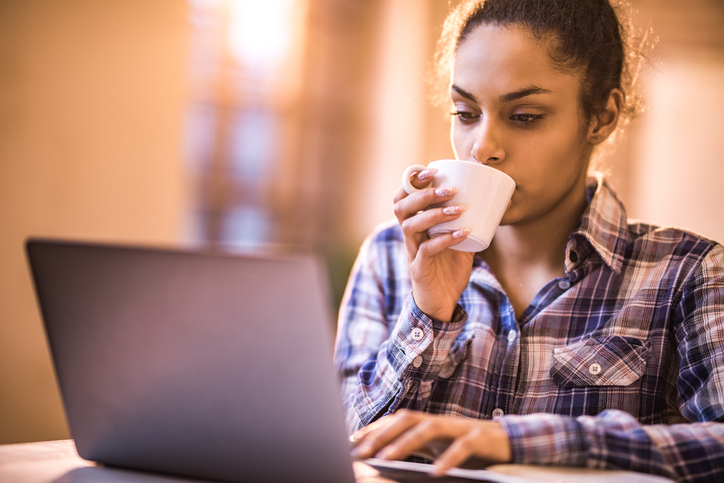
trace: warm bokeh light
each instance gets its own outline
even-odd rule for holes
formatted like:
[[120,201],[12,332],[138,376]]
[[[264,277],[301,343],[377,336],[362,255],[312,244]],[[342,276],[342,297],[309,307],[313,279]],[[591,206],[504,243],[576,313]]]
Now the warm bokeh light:
[[247,249],[251,246],[278,241],[278,221],[274,214],[269,189],[282,166],[282,145],[288,141],[287,123],[294,105],[299,103],[300,63],[303,56],[306,4],[305,0],[273,0],[266,2],[243,0],[212,1],[206,0],[189,1],[189,14],[192,21],[190,66],[192,82],[187,120],[187,152],[197,195],[193,200],[194,208],[187,215],[186,240],[195,244],[207,244],[227,250]]
[[245,67],[252,75],[262,78],[268,76],[281,76],[280,71],[292,49],[294,24],[300,20],[294,17],[301,3],[299,0],[269,0],[262,2],[251,0],[228,0],[228,29],[226,37],[230,53],[234,59]]

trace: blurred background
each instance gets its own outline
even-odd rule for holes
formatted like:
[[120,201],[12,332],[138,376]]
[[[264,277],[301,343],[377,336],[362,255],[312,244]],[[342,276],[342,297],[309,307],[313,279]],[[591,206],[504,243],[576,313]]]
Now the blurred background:
[[[0,444],[69,437],[23,250],[28,235],[169,246],[191,246],[230,251],[256,250],[268,243],[300,245],[318,252],[326,258],[333,284],[332,305],[339,302],[353,260],[364,237],[376,224],[393,217],[391,199],[404,166],[453,156],[449,144],[449,115],[431,106],[425,80],[448,4],[447,0],[127,0],[120,2],[42,0],[0,0]],[[660,40],[641,76],[648,110],[607,153],[604,163],[632,218],[685,227],[724,242],[724,120],[724,6],[719,0],[634,0],[639,27],[652,27]]]

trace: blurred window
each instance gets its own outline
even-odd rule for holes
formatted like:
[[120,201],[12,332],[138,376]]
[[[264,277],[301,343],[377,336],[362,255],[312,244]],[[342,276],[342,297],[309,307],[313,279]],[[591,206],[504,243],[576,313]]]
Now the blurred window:
[[190,87],[191,101],[188,111],[185,136],[188,166],[195,188],[190,234],[193,240],[221,246],[254,244],[276,240],[277,222],[269,189],[281,165],[281,148],[287,136],[282,118],[293,108],[299,94],[307,0],[189,0],[191,31]]

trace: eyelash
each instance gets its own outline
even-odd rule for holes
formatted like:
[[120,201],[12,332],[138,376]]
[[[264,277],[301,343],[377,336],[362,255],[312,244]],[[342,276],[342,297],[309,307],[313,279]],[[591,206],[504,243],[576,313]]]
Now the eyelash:
[[528,125],[532,124],[541,119],[543,119],[544,116],[540,114],[517,114],[510,117],[515,121]]
[[452,116],[458,117],[458,118],[462,122],[469,122],[476,119],[480,117],[480,116],[471,112],[467,111],[454,111],[449,114]]
[[[543,119],[544,116],[540,114],[518,114],[510,116],[510,119],[516,122],[526,125],[530,125],[534,123],[539,120]],[[471,122],[479,118],[481,116],[468,111],[454,111],[449,114],[459,118],[462,123]]]

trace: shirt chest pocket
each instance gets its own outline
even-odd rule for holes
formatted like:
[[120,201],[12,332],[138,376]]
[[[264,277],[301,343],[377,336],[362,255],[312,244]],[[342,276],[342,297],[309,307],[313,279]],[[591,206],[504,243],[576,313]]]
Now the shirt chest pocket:
[[550,372],[552,378],[559,385],[565,387],[610,386],[628,386],[640,379],[645,372],[648,355],[648,345],[646,341],[635,338],[618,336],[608,336],[588,339],[554,349],[552,366]]

